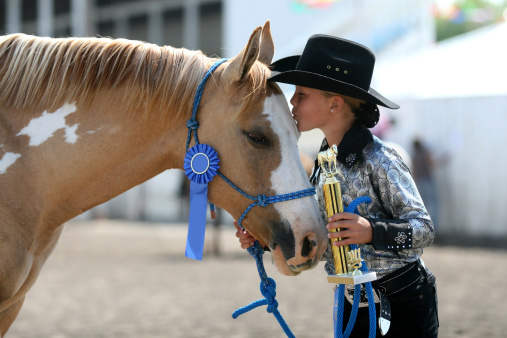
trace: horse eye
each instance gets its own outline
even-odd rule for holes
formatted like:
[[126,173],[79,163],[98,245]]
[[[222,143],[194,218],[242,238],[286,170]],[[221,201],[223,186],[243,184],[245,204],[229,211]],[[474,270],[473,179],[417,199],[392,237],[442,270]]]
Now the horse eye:
[[254,132],[248,132],[247,135],[250,140],[255,143],[261,145],[266,145],[268,144],[268,140],[267,139],[263,134]]

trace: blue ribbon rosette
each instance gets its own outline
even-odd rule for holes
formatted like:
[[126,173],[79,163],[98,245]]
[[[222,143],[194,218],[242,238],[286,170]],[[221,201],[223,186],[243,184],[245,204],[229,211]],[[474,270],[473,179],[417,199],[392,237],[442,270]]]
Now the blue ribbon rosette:
[[219,166],[219,161],[217,153],[211,146],[204,144],[197,144],[188,150],[185,156],[184,163],[184,171],[190,181],[190,203],[189,224],[185,256],[197,260],[202,260],[203,249],[204,245],[206,218],[208,184],[217,173]]

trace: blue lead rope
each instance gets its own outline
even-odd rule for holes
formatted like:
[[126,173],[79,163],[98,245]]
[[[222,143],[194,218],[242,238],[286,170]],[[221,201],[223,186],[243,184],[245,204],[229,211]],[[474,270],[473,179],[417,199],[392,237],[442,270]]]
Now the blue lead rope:
[[[357,317],[361,288],[361,284],[355,285],[353,304],[346,329],[343,331],[344,300],[345,286],[341,283],[335,290],[335,297],[333,317],[334,317],[334,336],[337,338],[348,338],[352,331]],[[369,338],[374,338],[376,335],[376,311],[372,286],[371,282],[367,282],[365,285],[367,295],[369,312]],[[345,208],[345,212],[359,214],[357,206],[362,203],[371,203],[371,198],[366,196],[362,196],[351,202],[348,207]],[[363,263],[360,269],[363,272],[368,272],[367,266]],[[357,245],[354,244],[350,245],[351,250],[357,249]]]
[[261,279],[260,288],[260,292],[265,298],[256,301],[235,311],[232,316],[235,320],[238,316],[263,305],[267,305],[267,312],[273,314],[288,337],[295,338],[294,334],[293,334],[280,313],[277,308],[278,307],[278,303],[276,299],[276,285],[275,281],[267,276],[263,263],[263,258],[264,250],[256,240],[254,245],[250,246],[247,250],[256,260],[259,275]]
[[[347,326],[343,333],[344,300],[345,286],[341,283],[335,290],[334,317],[334,336],[337,338],[347,338],[350,336],[356,320],[358,311],[361,288],[360,284],[355,285],[354,297],[352,307]],[[369,317],[369,338],[374,338],[376,335],[376,312],[374,300],[373,289],[370,281],[365,284],[368,301]],[[367,268],[363,265],[360,271],[367,272]],[[351,249],[354,249],[351,244]]]

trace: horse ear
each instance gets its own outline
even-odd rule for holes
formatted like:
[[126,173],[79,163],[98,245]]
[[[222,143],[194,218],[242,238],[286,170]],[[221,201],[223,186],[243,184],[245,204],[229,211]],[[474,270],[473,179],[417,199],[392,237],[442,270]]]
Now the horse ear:
[[274,57],[275,48],[270,29],[270,23],[268,19],[265,24],[262,30],[260,49],[259,61],[263,63],[268,66],[272,63],[273,55]]
[[246,46],[233,60],[227,67],[222,74],[222,78],[226,84],[233,84],[242,80],[249,72],[252,66],[258,58],[259,54],[260,47],[260,43],[261,27],[257,27],[252,34]]

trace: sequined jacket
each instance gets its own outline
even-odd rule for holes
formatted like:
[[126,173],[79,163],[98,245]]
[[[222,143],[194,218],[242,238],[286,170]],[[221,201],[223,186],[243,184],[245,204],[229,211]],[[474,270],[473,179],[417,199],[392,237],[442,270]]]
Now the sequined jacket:
[[[417,260],[423,254],[423,248],[432,244],[434,239],[434,226],[418,192],[409,170],[395,150],[386,145],[366,128],[360,124],[355,124],[345,135],[338,148],[338,165],[343,201],[345,206],[358,197],[363,196],[369,196],[373,201],[369,204],[363,204],[358,207],[360,215],[366,218],[371,222],[373,231],[373,239],[371,243],[359,245],[368,269],[375,272],[381,277],[409,263]],[[319,168],[316,161],[310,180],[317,190],[317,196],[321,213],[326,225],[327,219],[322,192],[322,181]],[[324,256],[327,262],[325,268],[328,274],[335,273],[330,244]],[[329,146],[324,138],[320,151],[326,150]]]

